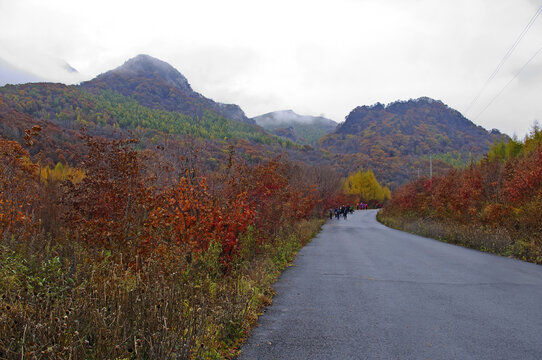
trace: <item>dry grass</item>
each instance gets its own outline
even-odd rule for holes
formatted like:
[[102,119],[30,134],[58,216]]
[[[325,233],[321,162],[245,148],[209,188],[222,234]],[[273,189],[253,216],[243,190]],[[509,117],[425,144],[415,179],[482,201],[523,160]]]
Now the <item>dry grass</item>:
[[222,274],[218,257],[221,250],[214,246],[198,260],[189,264],[183,257],[171,257],[166,267],[162,258],[152,258],[143,263],[129,266],[122,261],[122,254],[113,254],[68,243],[51,245],[43,239],[34,239],[33,245],[4,241],[0,248],[0,359],[215,359],[232,358],[264,306],[269,305],[272,294],[271,284],[292,259],[299,248],[313,237],[323,223],[318,220],[301,222],[279,234],[272,245],[259,246],[250,234],[246,234],[242,253],[228,274]]
[[429,219],[407,217],[403,217],[396,215],[390,215],[380,211],[376,218],[386,226],[423,236],[483,251],[516,258],[536,263],[542,263],[542,249],[540,245],[540,234],[525,234],[518,232],[513,232],[505,228],[488,226],[457,224],[459,223],[437,221]]

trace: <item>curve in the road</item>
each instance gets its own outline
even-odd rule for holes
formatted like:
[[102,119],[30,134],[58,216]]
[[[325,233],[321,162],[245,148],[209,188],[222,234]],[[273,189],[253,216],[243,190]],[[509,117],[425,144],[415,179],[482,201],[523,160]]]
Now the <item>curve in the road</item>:
[[242,349],[239,360],[256,359],[490,359],[542,359],[542,266],[480,252],[389,229],[375,221],[376,211],[358,211],[346,220],[329,220],[315,239],[300,251],[293,267],[287,269],[275,285],[277,295]]

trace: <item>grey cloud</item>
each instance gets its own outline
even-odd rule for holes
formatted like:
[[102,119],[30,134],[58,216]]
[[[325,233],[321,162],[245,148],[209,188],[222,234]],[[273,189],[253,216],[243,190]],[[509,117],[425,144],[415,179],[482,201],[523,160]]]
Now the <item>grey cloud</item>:
[[519,82],[524,86],[530,87],[534,85],[540,85],[542,82],[542,62],[530,64],[522,71],[518,77]]

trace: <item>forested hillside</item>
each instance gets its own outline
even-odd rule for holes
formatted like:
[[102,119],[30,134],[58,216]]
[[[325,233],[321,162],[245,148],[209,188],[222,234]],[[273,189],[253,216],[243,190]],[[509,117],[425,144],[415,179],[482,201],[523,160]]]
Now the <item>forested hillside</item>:
[[495,130],[489,132],[465,118],[457,111],[450,108],[441,102],[427,98],[395,102],[385,106],[381,104],[357,107],[348,115],[345,122],[340,124],[335,131],[319,140],[320,148],[332,154],[340,154],[366,168],[373,169],[378,177],[394,187],[417,176],[420,171],[422,175],[429,172],[429,155],[435,160],[433,165],[435,173],[442,173],[459,164],[468,164],[471,159],[477,159],[487,152],[494,142],[508,137]]
[[75,130],[86,128],[90,134],[114,137],[127,132],[141,140],[143,145],[150,146],[163,145],[165,136],[172,137],[170,141],[174,142],[178,140],[177,136],[187,136],[198,139],[224,143],[230,140],[248,141],[255,145],[272,145],[282,148],[296,148],[293,143],[268,134],[257,126],[228,119],[209,110],[202,109],[199,118],[176,112],[152,109],[144,106],[132,99],[110,90],[103,90],[98,93],[91,93],[79,87],[59,84],[38,83],[14,86],[10,85],[0,88],[0,112],[2,116],[0,124],[0,135],[10,139],[21,141],[24,129],[39,123],[44,130],[42,137],[51,138],[39,147],[39,151],[53,162],[71,160],[78,151],[72,146],[78,142]]
[[207,98],[193,90],[185,77],[177,70],[167,63],[147,55],[139,55],[127,61],[121,66],[98,76],[93,80],[80,84],[84,89],[99,92],[106,89],[114,91],[138,101],[142,105],[154,109],[178,112],[196,118],[204,117],[207,111],[226,118],[254,125],[254,121],[247,118],[239,106],[232,104],[222,104]]

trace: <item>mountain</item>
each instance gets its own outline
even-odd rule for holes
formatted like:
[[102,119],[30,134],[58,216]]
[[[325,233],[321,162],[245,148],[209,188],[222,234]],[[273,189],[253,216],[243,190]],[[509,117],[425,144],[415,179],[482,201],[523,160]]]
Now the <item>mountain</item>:
[[[107,89],[90,92],[79,86],[69,86],[51,83],[32,83],[20,85],[7,85],[0,88],[0,136],[23,143],[24,130],[37,124],[42,126],[44,137],[51,136],[50,142],[59,145],[45,147],[43,156],[53,163],[62,158],[75,159],[72,153],[66,155],[63,143],[79,143],[77,131],[84,128],[88,134],[114,138],[121,136],[140,139],[142,147],[152,148],[164,143],[171,144],[188,138],[195,139],[209,148],[219,149],[229,144],[237,145],[242,142],[253,149],[254,156],[260,156],[266,150],[261,147],[275,148],[272,152],[289,149],[296,149],[299,145],[267,133],[259,126],[232,120],[206,110],[197,118],[177,112],[154,109],[141,105],[138,101]],[[215,153],[207,157],[216,161],[222,156]],[[173,152],[175,147],[168,146]],[[55,130],[49,133],[48,129]]]
[[337,125],[335,121],[322,117],[309,116],[305,115],[300,115],[291,110],[282,110],[268,113],[252,118],[257,124],[279,136],[283,136],[301,144],[314,144],[323,136],[334,131]]
[[[83,129],[90,135],[116,139],[120,136],[140,139],[140,148],[152,148],[161,147],[173,157],[196,148],[202,148],[202,159],[210,167],[222,166],[226,154],[222,151],[225,146],[233,146],[238,154],[248,160],[258,161],[263,158],[271,158],[282,152],[292,152],[296,157],[301,146],[283,138],[272,135],[246,117],[238,106],[217,103],[192,90],[186,78],[178,71],[166,63],[148,56],[142,55],[128,61],[122,66],[81,85],[67,85],[55,83],[30,83],[19,85],[7,85],[0,88],[0,136],[23,143],[24,130],[39,124],[43,130],[37,143],[30,151],[33,156],[39,154],[41,160],[53,164],[59,161],[75,164],[84,151],[78,131]],[[301,155],[314,157],[310,149],[306,149]]]
[[372,106],[363,106],[355,108],[347,117],[345,122],[339,125],[334,132],[325,136],[319,140],[319,148],[332,154],[340,154],[349,158],[356,158],[358,162],[374,170],[380,179],[389,184],[400,184],[415,176],[420,170],[423,175],[427,173],[429,156],[437,170],[444,171],[452,166],[461,163],[465,164],[484,155],[494,142],[508,137],[497,130],[488,131],[467,119],[459,112],[449,107],[440,101],[424,97],[414,100],[393,102],[387,105],[378,103]]
[[[171,157],[195,147],[189,142],[195,140],[201,144],[205,155],[200,157],[210,168],[223,166],[225,157],[223,148],[232,145],[238,155],[246,159],[256,161],[285,153],[293,160],[333,167],[341,177],[361,168],[372,169],[380,182],[393,187],[421,175],[429,174],[430,162],[434,174],[442,173],[455,166],[468,164],[471,159],[478,159],[486,153],[493,142],[507,137],[496,130],[488,131],[474,124],[458,112],[439,101],[427,98],[357,107],[348,115],[344,123],[337,125],[332,121],[321,117],[301,116],[290,110],[275,112],[248,119],[237,105],[220,104],[192,90],[188,80],[178,71],[166,63],[146,55],[139,55],[119,67],[80,85],[68,85],[49,83],[33,83],[21,85],[8,85],[0,87],[0,136],[23,142],[24,130],[38,123],[43,129],[41,139],[31,152],[50,162],[63,161],[76,163],[83,150],[77,132],[84,127],[89,134],[113,138],[121,136],[139,138],[141,148],[162,147]],[[278,136],[270,134],[257,124],[275,132]]]
[[193,90],[185,77],[176,69],[167,63],[147,55],[138,55],[117,68],[100,75],[90,81],[80,83],[84,89],[95,92],[101,90],[108,89],[134,99],[144,106],[155,109],[177,112],[198,118],[202,116],[204,111],[210,111],[226,118],[249,124],[255,124],[255,122],[247,117],[238,105],[219,103],[207,98]]

